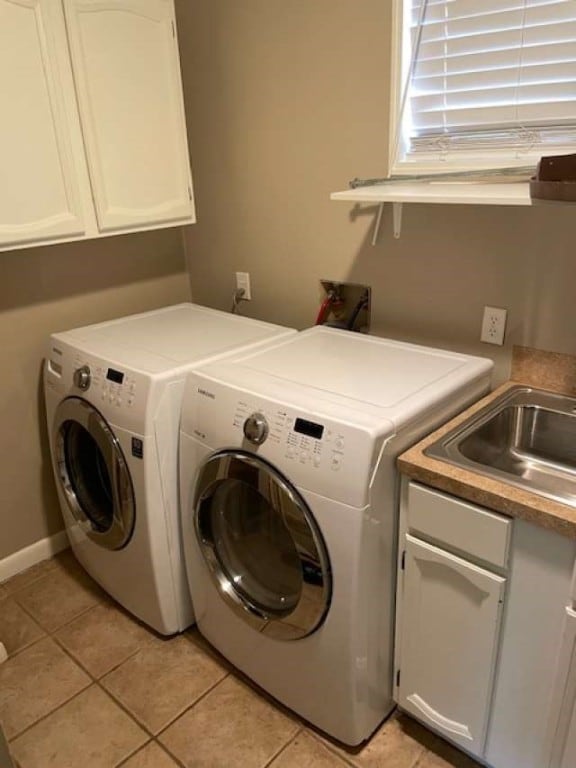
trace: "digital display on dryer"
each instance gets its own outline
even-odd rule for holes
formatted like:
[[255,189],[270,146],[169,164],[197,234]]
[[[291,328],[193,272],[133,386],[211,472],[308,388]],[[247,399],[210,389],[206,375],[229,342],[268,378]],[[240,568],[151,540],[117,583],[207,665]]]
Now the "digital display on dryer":
[[107,380],[111,381],[118,384],[122,384],[124,379],[124,373],[118,371],[113,369],[109,368],[106,376]]
[[300,433],[318,440],[322,438],[324,430],[324,426],[299,418],[297,418],[295,422],[294,431]]

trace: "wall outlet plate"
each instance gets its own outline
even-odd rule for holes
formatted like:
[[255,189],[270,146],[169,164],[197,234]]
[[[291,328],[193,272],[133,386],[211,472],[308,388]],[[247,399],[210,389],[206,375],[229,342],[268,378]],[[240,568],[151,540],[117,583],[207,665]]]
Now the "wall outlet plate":
[[236,289],[238,290],[242,289],[244,292],[241,298],[246,301],[251,301],[251,295],[250,274],[247,272],[236,272]]
[[507,310],[503,308],[485,306],[484,311],[480,340],[483,342],[498,345],[503,345],[507,318]]

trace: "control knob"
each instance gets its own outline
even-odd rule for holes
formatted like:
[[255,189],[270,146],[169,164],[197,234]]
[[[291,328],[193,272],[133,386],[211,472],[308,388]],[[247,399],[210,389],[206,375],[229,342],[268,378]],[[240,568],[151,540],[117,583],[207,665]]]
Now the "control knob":
[[90,368],[86,365],[74,370],[73,379],[74,383],[76,387],[83,391],[87,390],[90,386],[91,380],[91,373]]
[[245,420],[243,427],[243,431],[246,438],[255,445],[260,445],[265,442],[268,436],[269,430],[268,422],[263,414],[256,412]]

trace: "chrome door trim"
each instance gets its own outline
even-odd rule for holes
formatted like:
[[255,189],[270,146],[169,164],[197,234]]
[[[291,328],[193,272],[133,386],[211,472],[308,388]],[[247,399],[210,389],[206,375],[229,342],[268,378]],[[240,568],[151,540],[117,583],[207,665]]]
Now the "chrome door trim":
[[[258,456],[238,450],[222,450],[208,457],[199,467],[193,502],[194,526],[198,542],[213,581],[220,595],[238,616],[255,628],[270,637],[281,640],[293,640],[303,638],[318,629],[325,619],[330,603],[332,591],[332,578],[329,557],[320,531],[308,506],[303,498],[273,466]],[[239,594],[220,562],[215,543],[206,532],[202,519],[206,505],[219,485],[226,480],[235,479],[234,463],[246,464],[256,470],[258,481],[254,487],[268,502],[272,509],[282,516],[283,522],[290,534],[301,564],[302,586],[300,598],[295,608],[282,616],[266,611],[250,602],[245,595]],[[289,503],[279,504],[282,497]],[[313,584],[311,573],[315,576]]]
[[[87,537],[103,548],[117,550],[125,547],[132,535],[135,523],[136,511],[135,497],[130,473],[119,442],[104,418],[92,405],[82,398],[68,397],[58,405],[55,415],[53,429],[54,458],[56,469],[56,474],[65,497],[69,510]],[[76,422],[86,430],[95,441],[103,456],[110,477],[113,500],[113,522],[106,531],[96,531],[89,517],[84,512],[71,483],[66,462],[64,428],[67,422]]]

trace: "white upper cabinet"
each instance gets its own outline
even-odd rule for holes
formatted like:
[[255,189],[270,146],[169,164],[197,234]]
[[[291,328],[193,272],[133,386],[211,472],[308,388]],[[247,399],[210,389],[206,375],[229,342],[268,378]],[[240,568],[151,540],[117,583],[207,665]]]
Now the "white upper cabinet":
[[152,224],[193,220],[192,194],[173,4],[170,0],[64,0],[73,69],[99,229],[106,232]]
[[173,0],[0,0],[0,91],[3,97],[3,113],[0,122],[0,250],[189,223],[195,221]]
[[80,236],[85,232],[79,186],[74,160],[69,110],[75,109],[73,95],[66,87],[66,74],[71,85],[67,51],[66,33],[61,12],[54,14],[55,0],[0,0],[0,92],[2,96],[2,116],[0,123],[0,243],[8,245],[30,243],[41,240]]

